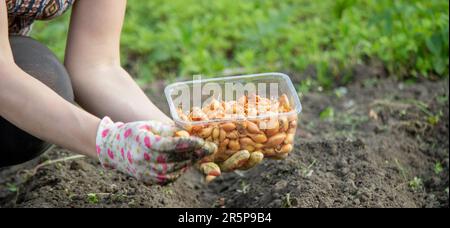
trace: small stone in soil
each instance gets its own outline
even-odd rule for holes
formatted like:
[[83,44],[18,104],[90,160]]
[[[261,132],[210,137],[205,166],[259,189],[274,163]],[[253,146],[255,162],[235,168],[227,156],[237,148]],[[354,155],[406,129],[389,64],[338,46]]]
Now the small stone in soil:
[[275,184],[275,190],[278,191],[283,189],[287,187],[288,182],[286,180],[282,180],[278,182]]

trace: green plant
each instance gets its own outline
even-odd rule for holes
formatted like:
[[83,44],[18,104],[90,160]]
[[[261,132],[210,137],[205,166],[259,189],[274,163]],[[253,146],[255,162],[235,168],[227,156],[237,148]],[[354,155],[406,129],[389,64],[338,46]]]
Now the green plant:
[[441,163],[440,162],[436,162],[434,167],[434,171],[436,175],[438,175],[442,173],[443,172],[443,168]]
[[427,118],[429,124],[433,125],[437,125],[440,121],[440,120],[443,115],[442,111],[441,110],[438,114],[429,116],[428,119]]
[[409,187],[414,191],[416,191],[422,188],[423,187],[423,183],[422,179],[418,178],[419,177],[414,177],[409,183]]
[[335,114],[335,112],[333,108],[331,107],[329,107],[325,109],[320,113],[320,119],[323,120],[332,120],[334,118]]
[[7,183],[6,186],[7,190],[14,193],[17,192],[18,192],[18,188],[16,184],[11,183]]
[[348,93],[348,89],[344,87],[338,87],[340,88],[336,88],[334,91],[336,97],[338,98],[342,98]]
[[444,104],[449,102],[449,97],[447,95],[443,95],[441,96],[437,96],[436,98],[437,102],[441,105],[445,105]]
[[441,117],[443,116],[443,112],[441,111],[437,112],[439,113],[434,113],[429,109],[429,105],[428,105],[423,102],[416,100],[407,100],[406,102],[414,105],[423,112],[426,116],[426,120],[429,124],[434,126],[435,125],[439,124]]
[[[174,0],[170,1],[153,0],[151,1],[128,1],[127,14],[121,42],[123,63],[133,75],[145,82],[157,79],[200,74],[214,76],[232,72],[244,73],[270,71],[288,71],[300,73],[312,67],[315,72],[308,75],[326,89],[331,87],[335,81],[347,81],[351,76],[349,69],[353,66],[364,62],[365,57],[382,61],[391,74],[401,77],[447,77],[449,72],[449,0],[325,0],[321,1],[301,0],[268,1],[262,0],[235,1],[231,5],[228,0]],[[67,14],[57,21],[37,23],[32,36],[45,42],[57,53],[58,57],[63,58],[69,17]]]
[[99,203],[99,199],[97,194],[93,193],[89,193],[88,195],[87,193],[87,199],[89,203],[93,204],[97,204]]
[[313,168],[316,164],[317,162],[318,161],[314,159],[312,163],[307,166],[306,166],[302,164],[301,165],[301,173],[300,171],[301,176],[306,178],[311,177],[314,171]]
[[241,181],[240,186],[241,184],[241,188],[236,191],[243,194],[247,194],[249,192],[250,188],[250,184],[248,184],[244,181]]
[[292,205],[291,193],[287,193],[285,197],[284,196],[283,205],[281,205],[285,208],[290,208],[294,205]]
[[162,190],[163,193],[167,196],[171,196],[175,194],[172,188],[167,187],[163,187]]
[[312,89],[315,85],[315,84],[311,78],[307,78],[300,83],[299,84],[297,88],[297,90],[300,96],[303,96],[304,94],[308,94]]

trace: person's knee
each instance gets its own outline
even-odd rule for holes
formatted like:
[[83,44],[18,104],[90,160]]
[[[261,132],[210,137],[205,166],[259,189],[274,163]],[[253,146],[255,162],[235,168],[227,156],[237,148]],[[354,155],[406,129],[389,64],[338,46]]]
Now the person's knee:
[[74,96],[70,78],[64,66],[50,50],[44,45],[35,40],[28,37],[16,36],[10,37],[10,42],[15,62],[21,69],[47,86],[69,102],[74,103]]

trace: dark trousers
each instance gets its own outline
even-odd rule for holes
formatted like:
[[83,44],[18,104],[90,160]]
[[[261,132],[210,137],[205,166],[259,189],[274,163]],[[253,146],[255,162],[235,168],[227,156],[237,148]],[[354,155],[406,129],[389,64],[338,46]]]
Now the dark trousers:
[[[10,40],[15,62],[21,69],[47,86],[69,102],[74,102],[74,97],[71,82],[68,74],[65,68],[51,51],[47,47],[32,39],[27,37],[11,36]],[[0,167],[12,166],[26,162],[40,155],[48,149],[51,145],[21,130],[4,119],[0,117]],[[29,117],[32,118],[32,112]]]

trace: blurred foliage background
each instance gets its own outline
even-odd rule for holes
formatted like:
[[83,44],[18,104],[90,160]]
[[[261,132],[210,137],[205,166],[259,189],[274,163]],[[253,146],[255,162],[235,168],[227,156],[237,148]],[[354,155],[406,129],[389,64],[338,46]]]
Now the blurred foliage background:
[[[351,80],[352,74],[350,69],[357,64],[364,64],[367,59],[381,61],[391,75],[403,78],[412,78],[425,77],[430,78],[449,77],[449,0],[295,0],[169,0],[151,0],[149,1],[128,1],[128,10],[122,37],[122,50],[123,64],[140,81],[147,82],[157,79],[172,79],[179,76],[189,77],[194,74],[214,76],[230,74],[276,71],[299,73],[312,68],[314,80],[324,86],[331,86],[335,79]],[[48,44],[62,60],[70,15],[66,15],[55,22],[40,22],[35,25],[32,36]]]

